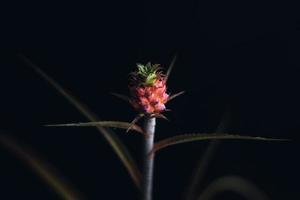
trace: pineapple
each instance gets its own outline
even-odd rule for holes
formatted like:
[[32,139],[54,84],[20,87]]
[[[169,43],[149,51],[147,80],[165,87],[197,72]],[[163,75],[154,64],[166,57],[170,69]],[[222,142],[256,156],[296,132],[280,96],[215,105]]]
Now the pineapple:
[[131,75],[131,79],[129,87],[131,95],[130,103],[137,111],[143,114],[152,116],[154,115],[158,115],[162,112],[166,110],[165,104],[167,103],[169,96],[166,92],[166,80],[165,76],[162,72],[158,64],[153,65],[150,63],[145,64],[147,65],[137,64],[138,70],[130,74]]

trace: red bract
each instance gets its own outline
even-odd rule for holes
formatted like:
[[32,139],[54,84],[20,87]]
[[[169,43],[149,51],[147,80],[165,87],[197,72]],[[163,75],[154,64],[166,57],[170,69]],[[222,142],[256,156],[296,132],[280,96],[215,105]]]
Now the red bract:
[[[169,96],[166,92],[166,82],[165,77],[160,73],[162,72],[155,71],[155,74],[149,74],[147,77],[147,73],[144,77],[131,77],[135,80],[139,80],[140,81],[135,81],[130,85],[130,91],[132,96],[131,101],[132,106],[139,112],[146,114],[152,115],[153,114],[158,114],[166,110],[165,104],[168,100]],[[154,78],[153,82],[146,84],[145,80],[147,80],[148,76],[152,75]],[[131,76],[139,76],[141,74],[135,73]]]

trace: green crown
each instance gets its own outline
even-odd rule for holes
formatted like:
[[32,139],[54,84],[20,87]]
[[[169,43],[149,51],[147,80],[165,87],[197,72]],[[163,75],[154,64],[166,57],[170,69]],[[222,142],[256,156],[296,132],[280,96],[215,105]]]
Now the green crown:
[[159,69],[159,64],[153,64],[153,65],[149,62],[145,65],[143,65],[138,63],[137,66],[138,69],[137,74],[138,75],[144,80],[144,85],[153,85],[157,79],[158,78],[158,74],[157,73]]

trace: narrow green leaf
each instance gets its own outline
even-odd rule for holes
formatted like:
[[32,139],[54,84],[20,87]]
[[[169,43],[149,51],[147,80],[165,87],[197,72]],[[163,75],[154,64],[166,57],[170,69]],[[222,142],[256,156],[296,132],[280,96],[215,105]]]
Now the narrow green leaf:
[[31,150],[23,144],[21,146],[16,140],[9,136],[4,134],[0,134],[0,144],[9,151],[13,153],[17,158],[23,161],[40,177],[63,199],[68,200],[74,200],[85,199],[82,195],[77,192],[65,179],[62,179],[62,176],[53,171],[53,167],[48,163],[47,163],[40,158]]
[[[139,170],[135,161],[132,157],[128,150],[114,132],[110,129],[99,126],[95,127],[102,133],[104,137],[112,147],[115,152],[125,166],[137,187],[141,189],[141,173]],[[27,65],[33,69],[47,82],[55,89],[64,97],[82,114],[91,121],[100,121],[100,119],[91,111],[83,104],[73,96],[70,92],[65,89],[53,79],[37,66],[31,62],[28,58],[22,55],[18,55]]]
[[90,122],[80,123],[82,122],[77,123],[59,124],[47,125],[45,126],[57,127],[68,126],[87,127],[91,127],[97,126],[115,128],[126,129],[126,130],[130,128],[130,130],[134,130],[140,133],[145,134],[143,130],[140,126],[126,122],[114,121],[98,121],[96,122]]
[[167,81],[174,66],[177,59],[177,55],[176,53],[172,60],[168,68],[166,75],[166,81]]
[[165,139],[162,140],[156,143],[151,153],[154,153],[166,147],[171,146],[177,144],[190,142],[207,140],[218,139],[230,139],[247,140],[251,140],[270,141],[288,141],[285,139],[278,139],[259,137],[246,136],[230,134],[216,133],[204,133],[202,134],[189,134],[179,135]]

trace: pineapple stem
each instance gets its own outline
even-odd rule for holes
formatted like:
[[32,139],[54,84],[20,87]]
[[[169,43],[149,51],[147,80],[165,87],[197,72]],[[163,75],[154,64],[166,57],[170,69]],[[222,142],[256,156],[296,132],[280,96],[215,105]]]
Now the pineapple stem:
[[153,149],[154,141],[155,130],[156,118],[154,117],[145,117],[144,126],[144,130],[146,131],[147,135],[145,138],[144,149],[144,154],[145,152],[144,158],[144,162],[143,181],[143,200],[151,200],[152,198],[153,177],[154,163],[154,155],[150,155],[151,150]]

